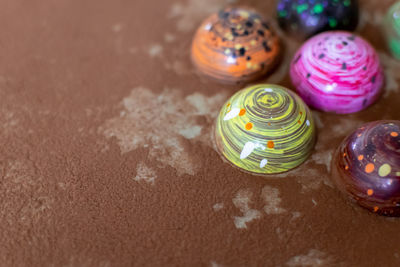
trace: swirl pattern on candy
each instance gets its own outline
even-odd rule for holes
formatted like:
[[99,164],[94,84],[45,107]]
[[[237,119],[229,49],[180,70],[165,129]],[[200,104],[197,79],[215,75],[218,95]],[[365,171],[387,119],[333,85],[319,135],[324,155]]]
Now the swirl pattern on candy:
[[253,12],[242,8],[229,8],[212,15],[204,21],[197,31],[192,43],[191,57],[194,64],[200,71],[210,77],[226,83],[236,83],[245,82],[256,79],[270,71],[275,65],[281,50],[278,37],[267,23],[262,18],[259,14]]
[[277,11],[278,21],[282,29],[288,32],[292,35],[298,36],[302,38],[308,37],[324,31],[335,30],[344,30],[353,31],[356,27],[358,23],[358,2],[355,0],[279,0],[277,6]]
[[229,99],[221,110],[217,120],[215,132],[216,142],[219,152],[233,165],[249,172],[263,174],[281,173],[296,167],[306,160],[313,148],[316,134],[313,119],[310,111],[301,99],[294,93],[281,86],[275,85],[261,84],[244,89],[238,92]]
[[388,44],[393,56],[398,59],[400,60],[400,2],[397,2],[390,8],[385,18],[384,27],[386,37]]
[[308,105],[317,109],[327,112],[332,112],[340,114],[344,114],[357,112],[366,108],[375,102],[379,96],[384,83],[384,77],[383,70],[376,52],[372,46],[365,40],[361,37],[348,32],[340,31],[333,31],[319,34],[306,42],[299,50],[296,54],[291,64],[290,75],[293,83],[296,88],[298,93]]
[[332,164],[333,178],[339,189],[360,205],[372,211],[382,215],[395,216],[400,216],[400,121],[376,121],[367,124],[361,127],[345,139],[336,152]]

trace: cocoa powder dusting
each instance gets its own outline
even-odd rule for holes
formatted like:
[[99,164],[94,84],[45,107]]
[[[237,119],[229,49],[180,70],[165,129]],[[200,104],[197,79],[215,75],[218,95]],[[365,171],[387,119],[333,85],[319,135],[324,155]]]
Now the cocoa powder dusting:
[[[39,3],[16,0],[0,2],[0,22],[2,29],[0,46],[0,266],[396,266],[400,265],[399,233],[400,222],[396,219],[377,216],[347,201],[331,183],[330,174],[331,154],[345,136],[358,126],[368,121],[380,119],[399,119],[399,63],[389,56],[379,26],[386,8],[394,1],[361,1],[361,22],[357,31],[377,48],[387,75],[385,92],[376,104],[361,113],[343,116],[314,112],[319,135],[313,157],[292,172],[265,178],[244,173],[224,162],[215,151],[211,132],[219,107],[240,87],[220,85],[199,76],[189,60],[190,45],[196,26],[209,14],[228,4],[244,4],[255,8],[264,15],[274,16],[273,1],[183,0],[145,1],[104,0],[60,1],[43,0]],[[287,73],[289,59],[301,43],[285,38],[286,47],[283,62],[272,76],[261,81],[278,83],[293,89]]]

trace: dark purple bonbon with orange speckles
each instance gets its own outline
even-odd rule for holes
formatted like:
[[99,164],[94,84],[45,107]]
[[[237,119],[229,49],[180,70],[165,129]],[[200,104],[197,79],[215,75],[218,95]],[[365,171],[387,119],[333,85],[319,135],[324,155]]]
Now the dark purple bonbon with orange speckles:
[[302,38],[307,38],[320,32],[332,30],[342,30],[353,31],[357,27],[359,14],[358,5],[357,0],[279,0],[277,4],[277,11],[278,21],[281,27],[290,34]]
[[344,140],[336,152],[332,164],[332,177],[339,189],[360,205],[371,211],[382,215],[393,216],[400,216],[400,121],[376,121],[367,124],[359,128]]

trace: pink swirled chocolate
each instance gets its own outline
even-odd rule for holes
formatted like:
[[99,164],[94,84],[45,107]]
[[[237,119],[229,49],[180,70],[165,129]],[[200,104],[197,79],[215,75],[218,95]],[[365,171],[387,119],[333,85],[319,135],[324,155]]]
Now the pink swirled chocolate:
[[353,113],[364,109],[376,101],[379,96],[384,83],[384,74],[377,54],[373,47],[365,40],[361,37],[349,32],[341,31],[333,31],[320,34],[308,40],[296,53],[291,65],[290,74],[293,83],[296,88],[298,93],[304,100],[309,105],[317,109],[328,112],[333,112],[341,114]]

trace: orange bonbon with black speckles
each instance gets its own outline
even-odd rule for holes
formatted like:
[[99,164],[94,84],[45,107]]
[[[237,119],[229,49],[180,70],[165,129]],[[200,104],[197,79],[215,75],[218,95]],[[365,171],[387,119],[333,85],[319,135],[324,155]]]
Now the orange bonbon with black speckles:
[[197,66],[200,71],[210,77],[226,83],[238,83],[245,82],[257,79],[271,70],[277,62],[278,57],[281,51],[279,39],[270,26],[260,15],[252,11],[241,8],[228,8],[212,15],[204,21],[197,31],[192,43],[192,50],[191,54],[193,63]]

